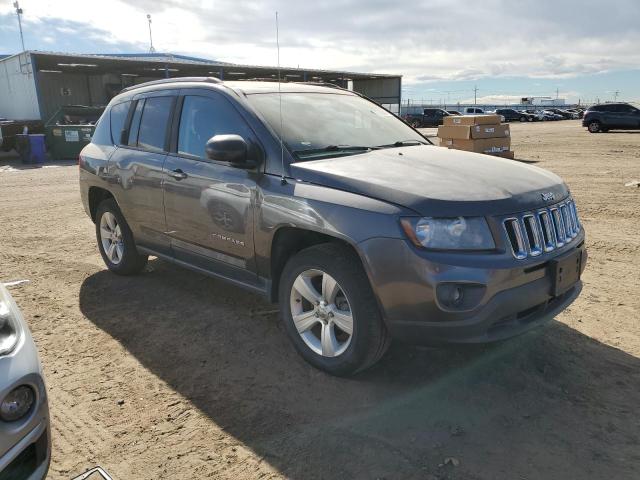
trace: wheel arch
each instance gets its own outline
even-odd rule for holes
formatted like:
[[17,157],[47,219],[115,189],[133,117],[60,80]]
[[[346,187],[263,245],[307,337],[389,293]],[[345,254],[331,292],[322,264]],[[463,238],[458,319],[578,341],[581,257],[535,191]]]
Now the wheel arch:
[[276,230],[272,238],[270,251],[269,274],[271,286],[269,290],[269,301],[276,303],[278,300],[280,278],[285,265],[291,257],[302,250],[315,245],[326,243],[332,243],[341,245],[350,250],[359,260],[368,278],[369,274],[362,257],[355,242],[348,238],[336,236],[326,232],[322,232],[305,228],[284,225]]
[[111,198],[115,199],[114,195],[108,190],[101,187],[95,186],[91,186],[88,191],[88,195],[89,209],[91,219],[95,223],[96,219],[96,215],[98,207],[102,201]]

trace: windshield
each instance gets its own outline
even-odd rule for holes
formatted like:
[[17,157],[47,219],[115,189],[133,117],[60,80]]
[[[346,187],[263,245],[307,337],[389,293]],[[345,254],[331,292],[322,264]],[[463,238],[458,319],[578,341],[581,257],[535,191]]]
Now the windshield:
[[248,94],[249,101],[276,133],[281,136],[285,145],[299,160],[307,160],[313,158],[359,154],[373,149],[409,145],[428,144],[427,140],[383,108],[356,95],[317,93],[298,93],[288,92],[282,94],[282,123],[284,132],[280,133],[280,106],[278,93],[256,94]]

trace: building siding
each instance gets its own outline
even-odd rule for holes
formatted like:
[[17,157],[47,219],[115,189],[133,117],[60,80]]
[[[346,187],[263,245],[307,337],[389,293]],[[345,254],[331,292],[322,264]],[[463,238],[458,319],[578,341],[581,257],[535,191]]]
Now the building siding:
[[41,118],[38,102],[38,98],[34,76],[32,69],[31,56],[27,53],[22,54],[10,57],[0,60],[0,117],[17,120],[32,120]]

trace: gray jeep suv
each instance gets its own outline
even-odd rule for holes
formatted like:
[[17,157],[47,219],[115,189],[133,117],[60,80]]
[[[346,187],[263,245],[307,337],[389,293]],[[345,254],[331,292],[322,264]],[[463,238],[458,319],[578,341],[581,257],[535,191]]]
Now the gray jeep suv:
[[81,196],[86,210],[95,224],[98,247],[108,269],[119,274],[133,274],[142,270],[150,254],[263,294],[280,305],[282,320],[295,349],[312,365],[335,375],[350,375],[375,363],[386,351],[391,337],[422,343],[493,341],[516,335],[556,315],[575,299],[581,290],[580,276],[586,261],[583,232],[571,194],[560,178],[545,170],[507,160],[436,147],[393,114],[351,91],[319,85],[284,83],[256,82],[222,82],[207,77],[158,80],[126,89],[111,101],[79,159]]

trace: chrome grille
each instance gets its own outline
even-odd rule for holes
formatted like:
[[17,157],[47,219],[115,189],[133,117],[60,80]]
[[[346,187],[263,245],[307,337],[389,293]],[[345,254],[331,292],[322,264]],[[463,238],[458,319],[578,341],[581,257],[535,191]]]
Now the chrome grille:
[[546,208],[511,216],[503,220],[503,225],[514,257],[518,259],[538,256],[544,253],[550,252],[569,243],[578,236],[581,227],[574,201],[570,198],[565,201],[556,205]]

